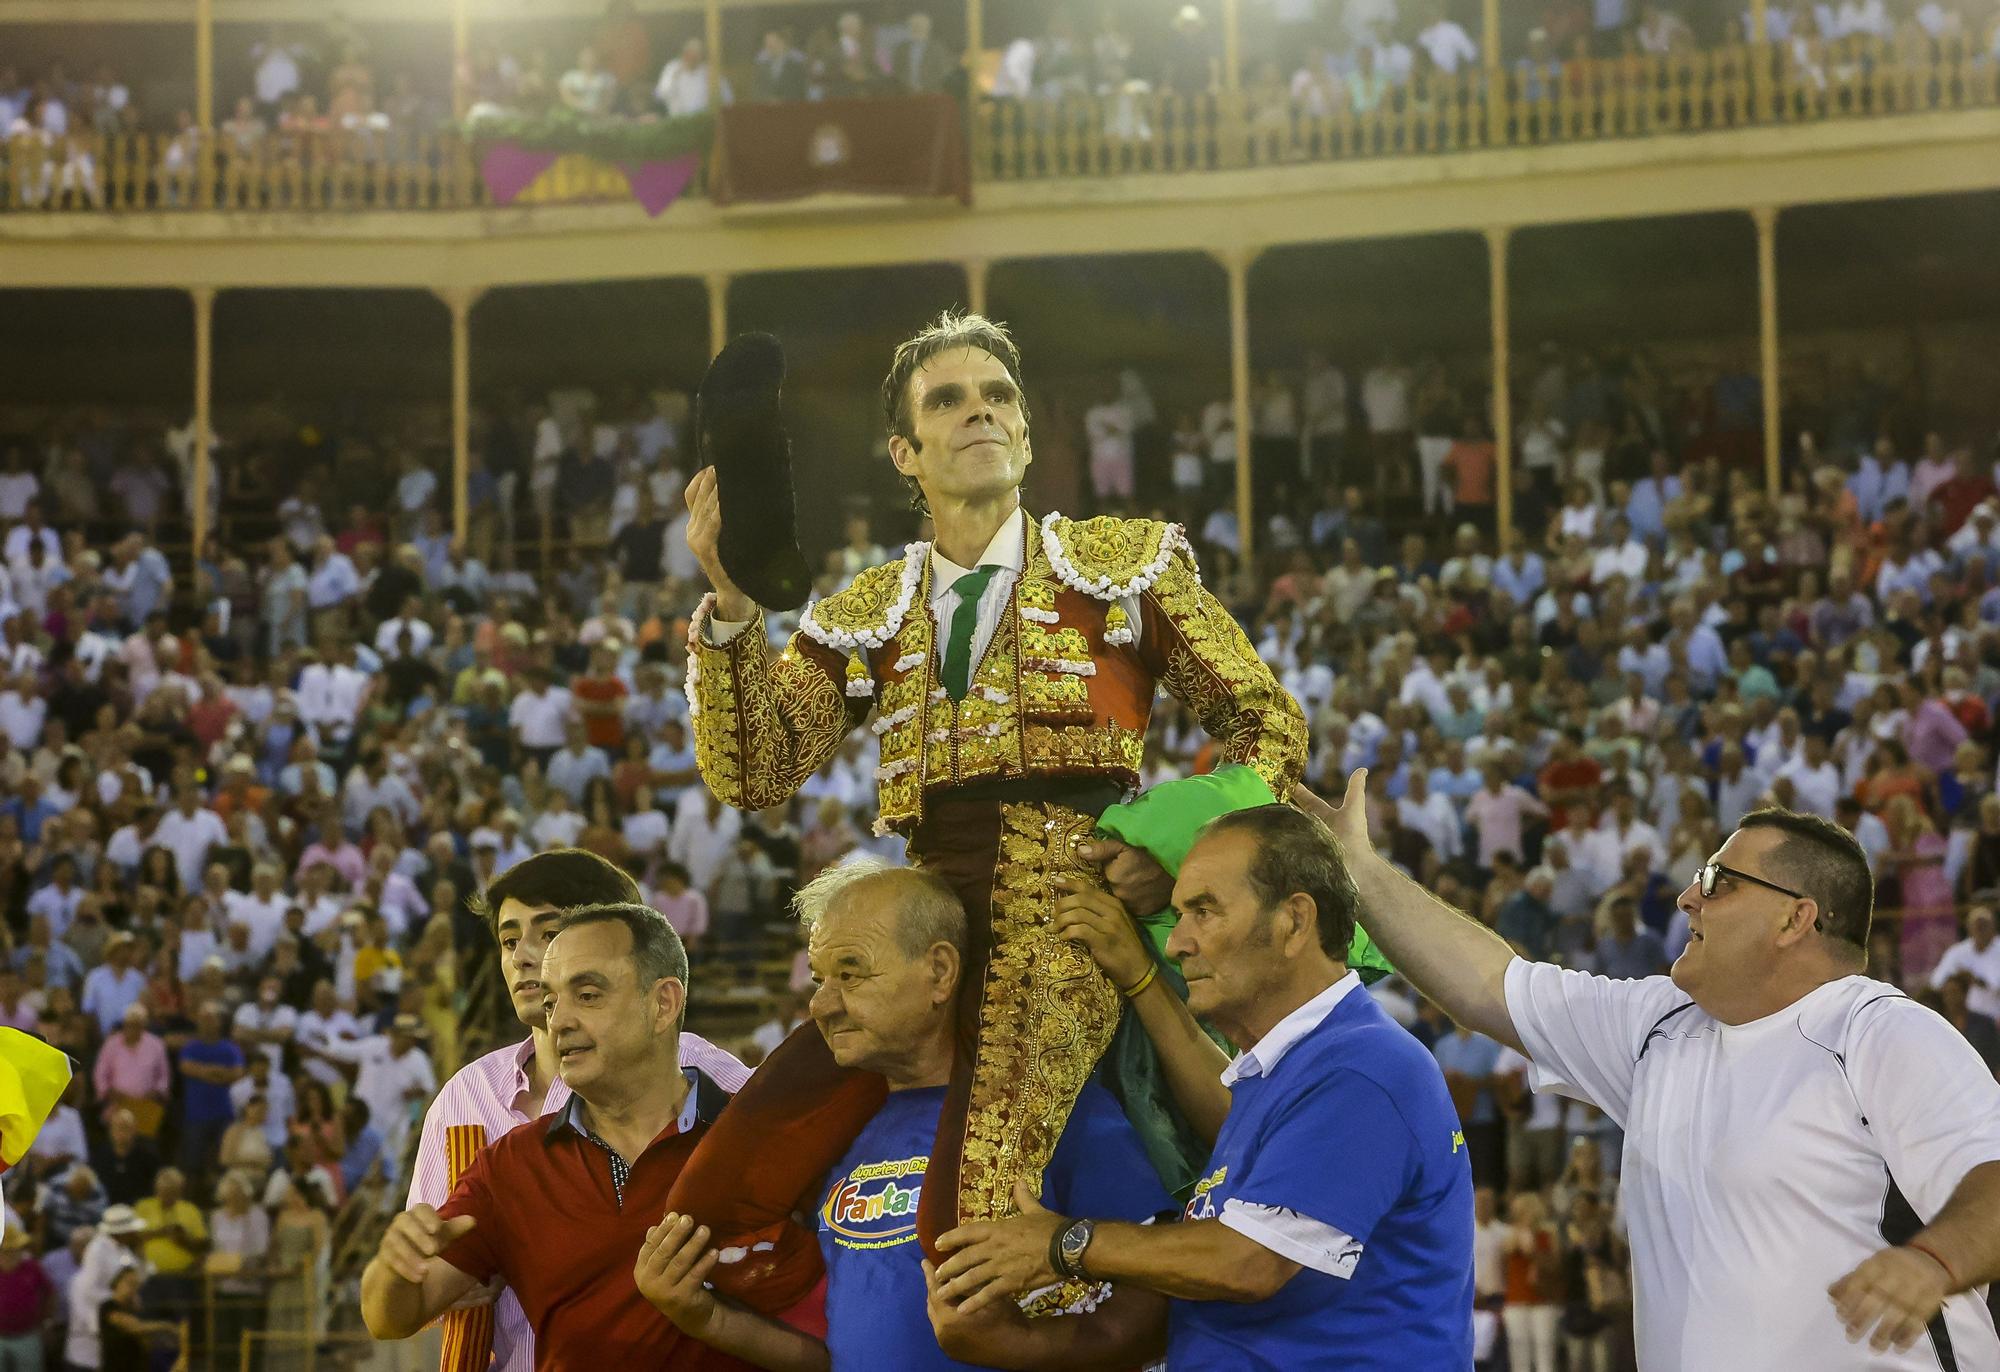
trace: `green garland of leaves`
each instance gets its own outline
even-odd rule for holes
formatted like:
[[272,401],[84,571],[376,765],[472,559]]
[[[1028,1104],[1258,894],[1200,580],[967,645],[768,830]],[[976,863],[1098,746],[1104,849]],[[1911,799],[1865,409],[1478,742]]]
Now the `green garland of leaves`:
[[714,116],[708,112],[655,120],[640,120],[584,117],[566,109],[533,115],[495,115],[458,123],[457,130],[477,147],[502,142],[512,142],[529,149],[581,154],[614,163],[668,160],[694,153],[706,155],[714,136]]

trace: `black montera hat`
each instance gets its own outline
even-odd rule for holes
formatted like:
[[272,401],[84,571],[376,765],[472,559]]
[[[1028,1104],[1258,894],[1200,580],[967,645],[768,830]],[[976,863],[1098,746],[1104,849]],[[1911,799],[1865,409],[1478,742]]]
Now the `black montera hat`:
[[698,459],[715,467],[721,522],[719,553],[725,572],[748,597],[767,609],[792,609],[806,602],[811,578],[798,544],[789,441],[783,426],[779,400],[786,367],[780,342],[770,334],[748,333],[731,340],[711,364],[697,394],[696,421]]

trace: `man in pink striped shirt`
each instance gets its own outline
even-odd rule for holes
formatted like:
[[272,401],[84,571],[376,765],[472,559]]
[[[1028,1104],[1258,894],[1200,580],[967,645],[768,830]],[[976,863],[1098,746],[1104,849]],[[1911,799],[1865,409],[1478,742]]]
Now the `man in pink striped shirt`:
[[[481,901],[481,913],[492,924],[499,947],[502,972],[518,1020],[530,1030],[526,1041],[494,1051],[465,1066],[446,1082],[426,1112],[406,1205],[442,1206],[451,1193],[445,1130],[451,1125],[483,1126],[488,1145],[518,1126],[565,1108],[571,1093],[558,1075],[555,1048],[545,1029],[540,971],[544,948],[562,910],[582,905],[646,902],[627,873],[587,850],[570,848],[545,851],[510,868],[490,884]],[[467,1302],[494,1302],[493,1372],[532,1372],[535,1336],[511,1290],[483,1290]],[[750,1073],[735,1057],[691,1033],[680,1034],[680,1062],[705,1074],[731,1095],[740,1089]]]

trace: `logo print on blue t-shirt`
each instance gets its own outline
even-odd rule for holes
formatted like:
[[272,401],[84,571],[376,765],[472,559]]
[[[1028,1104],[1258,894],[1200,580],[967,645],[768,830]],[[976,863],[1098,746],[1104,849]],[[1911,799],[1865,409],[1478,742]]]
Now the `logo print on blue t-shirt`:
[[1211,1192],[1226,1180],[1228,1169],[1226,1164],[1196,1184],[1194,1191],[1184,1210],[1184,1219],[1190,1221],[1208,1220],[1214,1217],[1215,1205]]
[[911,1242],[916,1238],[916,1216],[928,1160],[927,1155],[861,1165],[833,1183],[820,1213],[823,1226],[836,1244],[849,1249],[880,1249]]

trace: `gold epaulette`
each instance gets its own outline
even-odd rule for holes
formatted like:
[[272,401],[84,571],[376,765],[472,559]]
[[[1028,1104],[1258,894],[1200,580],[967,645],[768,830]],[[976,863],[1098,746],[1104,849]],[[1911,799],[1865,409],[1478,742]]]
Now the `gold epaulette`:
[[1074,589],[1099,600],[1114,601],[1137,595],[1150,588],[1166,569],[1177,551],[1193,558],[1182,526],[1155,520],[1104,516],[1075,521],[1052,512],[1040,523],[1045,554],[1059,579]]
[[880,647],[896,634],[913,602],[928,552],[928,544],[914,543],[906,547],[904,557],[861,572],[847,588],[810,605],[801,615],[800,631],[824,645],[842,652]]

